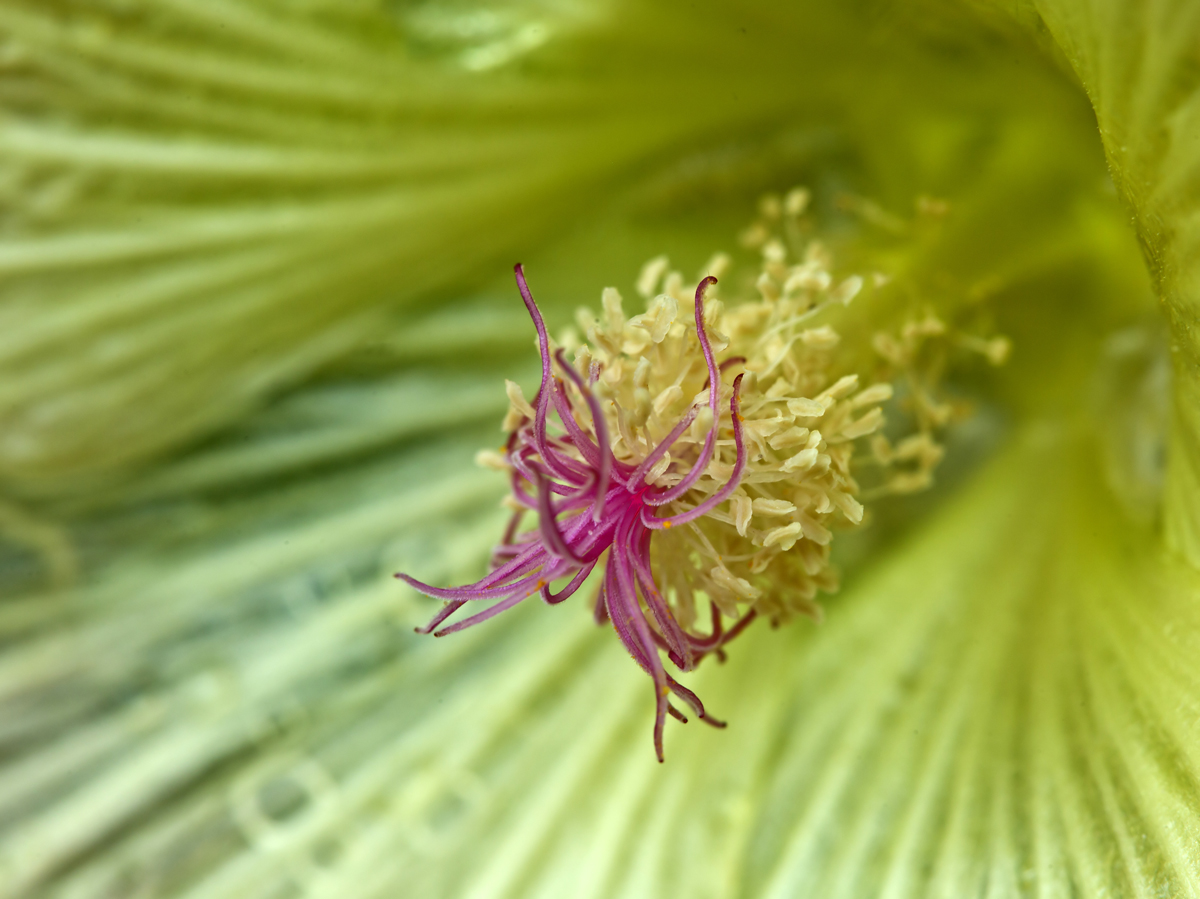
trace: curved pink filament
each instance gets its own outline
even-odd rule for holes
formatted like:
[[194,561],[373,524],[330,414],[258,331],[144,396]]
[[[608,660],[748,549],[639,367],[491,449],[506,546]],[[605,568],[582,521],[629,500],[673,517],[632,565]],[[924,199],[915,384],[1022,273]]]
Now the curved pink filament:
[[[472,585],[438,589],[401,573],[396,576],[422,592],[448,602],[421,632],[444,636],[493,618],[537,592],[547,604],[559,604],[579,590],[607,551],[608,555],[593,611],[598,622],[610,619],[618,637],[639,666],[653,678],[656,696],[654,740],[657,757],[662,761],[665,717],[688,720],[668,699],[672,693],[713,726],[725,726],[708,716],[699,698],[667,673],[659,646],[681,670],[690,670],[706,653],[717,652],[756,617],[752,610],[723,634],[719,610],[712,606],[713,626],[709,636],[695,636],[681,627],[657,584],[650,561],[652,531],[694,520],[724,501],[738,485],[745,469],[746,455],[739,413],[741,374],[734,381],[730,406],[737,457],[732,476],[713,496],[689,510],[667,518],[654,518],[651,509],[682,497],[704,473],[714,454],[719,431],[720,373],[740,360],[736,356],[717,366],[703,320],[704,291],[717,279],[705,278],[696,289],[695,323],[708,371],[709,405],[713,418],[699,458],[681,482],[664,491],[644,484],[646,475],[694,421],[699,407],[692,407],[664,439],[635,468],[612,457],[606,419],[591,387],[602,369],[594,363],[585,377],[567,362],[561,349],[551,354],[545,324],[529,290],[521,265],[513,267],[520,292],[537,330],[543,373],[532,422],[526,419],[510,434],[506,447],[515,499],[538,512],[538,528],[517,535],[521,512],[511,517],[500,544],[493,549],[491,573]],[[554,375],[552,358],[589,408],[593,435],[575,418],[578,409],[563,380]],[[440,626],[467,602],[494,599],[489,607],[452,625]],[[552,405],[566,435],[551,435],[546,426]],[[551,592],[549,583],[570,576],[569,582],[558,592]]]
[[646,476],[653,465],[679,438],[695,419],[697,412],[697,407],[693,406],[660,443],[645,457],[629,479],[630,489],[634,490],[641,487]]
[[706,469],[713,452],[719,423],[718,407],[719,397],[719,372],[712,349],[705,330],[703,318],[703,295],[707,287],[718,282],[715,277],[709,276],[700,282],[696,290],[695,299],[695,320],[697,333],[709,372],[709,405],[713,421],[699,457],[691,470],[680,483],[655,496],[652,504],[659,505],[670,502],[684,495],[695,483]]
[[544,321],[527,285],[522,265],[518,263],[513,267],[519,291],[536,328],[542,367],[542,377],[535,408],[534,435],[535,444],[546,465],[557,474],[563,476],[564,472],[556,470],[558,461],[549,453],[547,443],[546,421],[550,398],[550,387],[552,380],[551,359],[548,336]]
[[557,356],[560,367],[576,386],[587,403],[591,415],[596,436],[596,444],[599,457],[599,463],[596,487],[598,500],[593,509],[593,519],[598,522],[602,515],[613,461],[606,421],[599,404],[589,386],[585,384],[577,372],[566,361],[560,349]]
[[438,630],[433,633],[436,638],[457,632],[487,620],[513,607],[534,594],[537,590],[527,592],[524,590],[515,592],[483,611],[475,614]]
[[551,593],[547,584],[540,589],[542,598],[549,605],[557,604],[565,600],[575,593],[594,569],[597,561],[594,560],[578,571],[568,584],[558,593]]
[[723,486],[709,498],[691,509],[673,516],[662,518],[648,516],[644,509],[641,517],[644,524],[650,528],[658,529],[687,523],[706,514],[730,496],[740,482],[746,463],[745,449],[739,412],[739,390],[743,375],[739,374],[735,380],[731,402],[731,413],[736,453],[736,459],[733,473]]

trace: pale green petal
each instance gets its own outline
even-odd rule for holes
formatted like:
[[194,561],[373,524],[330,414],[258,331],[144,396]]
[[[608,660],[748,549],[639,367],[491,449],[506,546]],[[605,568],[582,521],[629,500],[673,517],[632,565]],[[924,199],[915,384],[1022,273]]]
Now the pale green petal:
[[[808,12],[773,3],[520,2],[494,7],[463,2],[172,0],[164,3],[13,0],[0,9],[4,84],[0,105],[0,485],[8,494],[69,496],[180,448],[258,409],[266,399],[394,325],[387,313],[422,296],[427,302],[506,266],[629,191],[691,203],[772,186],[775,169],[810,168],[819,152],[865,169],[876,197],[908,214],[914,191],[960,192],[980,129],[1022,110],[1027,96],[1047,119],[1052,109],[1069,123],[1073,101],[1031,61],[996,52],[977,25],[963,30],[956,78],[940,77],[948,61],[889,35],[855,4]],[[1075,156],[1075,135],[1050,140],[1052,163]],[[607,242],[589,247],[593,266],[606,262]]]
[[[637,738],[648,727],[644,691],[630,690],[617,665],[585,656],[568,685],[520,729],[496,736],[470,760],[465,797],[461,771],[414,773],[408,790],[457,796],[417,870],[435,873],[429,896],[739,896],[755,897],[1200,896],[1200,752],[1196,725],[1199,580],[1155,551],[1153,537],[1130,527],[1096,482],[1094,461],[1077,436],[1049,426],[1031,429],[928,529],[908,542],[832,607],[824,627],[759,633],[733,650],[730,664],[702,671],[695,685],[712,709],[733,719],[728,732],[674,727],[661,769]],[[422,820],[438,821],[435,801]]]
[[[36,576],[6,555],[0,616],[0,896],[649,897],[1200,896],[1199,584],[1107,492],[1099,461],[1122,428],[1073,429],[1102,336],[1137,317],[1143,294],[1104,191],[1083,105],[1022,53],[978,38],[906,49],[864,40],[853,19],[806,21],[791,9],[703,7],[704,17],[626,19],[606,44],[603,18],[567,3],[518,4],[474,36],[451,4],[162,2],[151,15],[118,0],[106,4],[6,3],[0,14],[6,40],[0,152],[17,218],[0,236],[6,298],[0,313],[0,477],[61,493],[69,531],[0,508],[0,525],[86,578],[73,590],[31,590]],[[851,145],[804,164],[836,181],[852,169],[898,211],[926,188],[959,203],[948,234],[916,259],[923,285],[958,296],[993,296],[1018,347],[1012,374],[979,389],[1021,420],[1010,446],[960,493],[852,573],[823,625],[755,630],[691,683],[730,729],[670,725],[665,766],[653,762],[650,687],[610,634],[593,627],[583,606],[529,607],[444,641],[411,634],[432,608],[387,576],[399,568],[442,583],[476,576],[499,524],[499,480],[470,467],[471,451],[494,440],[503,396],[490,375],[447,372],[446,359],[493,368],[477,337],[529,348],[512,318],[389,317],[421,291],[473,279],[480,266],[553,227],[660,151],[747,126],[754,160],[795,137],[753,130],[795,106]],[[1109,6],[1046,6],[1043,12],[1095,99],[1122,191],[1138,203],[1138,223],[1183,338],[1188,337],[1187,146],[1187,9],[1146,4],[1106,22]],[[700,153],[704,179],[683,164],[639,197],[745,190],[756,181]],[[595,84],[549,78],[523,54],[561,38],[592,48]],[[387,373],[325,369],[325,379],[248,416],[266,396],[370,339]],[[698,69],[680,67],[706,36],[736,34],[746,22],[755,37]],[[137,478],[83,495],[74,482],[130,464]],[[426,118],[405,86],[411,77],[457,115]],[[589,237],[576,286],[610,262]],[[213,446],[173,449],[240,418]],[[1106,40],[1149,48],[1129,68]],[[492,128],[513,102],[528,104],[516,128]]]
[[323,481],[318,490],[304,484],[235,502],[194,507],[182,524],[212,536],[190,551],[177,550],[178,533],[109,567],[103,582],[68,594],[8,601],[1,619],[7,641],[17,641],[0,664],[1,702],[5,710],[0,737],[13,754],[0,780],[8,822],[0,866],[0,895],[45,895],[48,888],[121,891],[122,878],[169,892],[229,854],[246,850],[238,791],[261,773],[340,734],[350,739],[394,739],[440,698],[420,688],[437,672],[463,668],[478,638],[447,647],[413,636],[411,601],[383,571],[420,563],[431,576],[461,580],[466,559],[495,534],[496,519],[460,524],[462,513],[490,507],[498,497],[496,478],[470,472],[470,456],[459,441]]
[[1074,69],[1093,104],[1115,183],[1129,206],[1148,265],[1172,327],[1175,377],[1175,427],[1165,499],[1167,538],[1195,564],[1200,564],[1200,336],[1196,333],[1200,314],[1200,151],[1200,6],[1188,0],[1036,0],[1025,7],[1036,10]]
[[[396,563],[435,579],[461,579],[490,539],[495,517],[456,527],[455,514],[496,494],[488,477],[464,478],[436,452],[343,480],[343,496],[389,493],[202,553],[132,560],[112,575],[105,615],[88,616],[99,594],[68,601],[77,626],[30,643],[5,665],[6,727],[64,734],[6,772],[2,793],[28,817],[5,848],[6,882],[16,887],[50,877],[45,895],[101,896],[125,883],[151,883],[155,894],[214,897],[276,895],[298,887],[315,896],[390,896],[401,884],[429,897],[630,896],[1179,896],[1200,896],[1200,735],[1197,731],[1200,580],[1155,549],[1153,535],[1131,524],[1102,487],[1091,441],[1049,423],[1027,428],[966,492],[830,605],[827,623],[753,632],[732,649],[728,665],[706,665],[691,683],[730,728],[671,727],[665,766],[653,760],[649,685],[609,634],[593,627],[584,608],[533,606],[451,639],[433,641],[408,632],[430,607],[381,576]],[[53,684],[73,697],[37,714],[20,702]],[[71,661],[121,643],[100,668]],[[119,698],[139,680],[145,685],[135,703]]]
[[[730,81],[719,72],[686,67],[693,35],[685,28],[668,37],[633,75],[624,49],[597,51],[594,40],[618,21],[609,3],[513,3],[496,12],[463,4],[237,2],[233,0],[76,3],[14,0],[0,8],[4,88],[0,95],[0,284],[0,480],[10,492],[65,494],[190,441],[254,410],[268,394],[305,377],[385,327],[384,311],[499,268],[601,194],[597,190],[636,160],[706,130],[794,102],[794,93],[754,90],[764,71],[742,66],[745,50],[722,63],[735,82],[748,73],[741,97],[710,95],[703,85]],[[550,54],[533,70],[518,64],[542,44],[596,56],[589,79]]]
[[[587,124],[556,121],[553,98],[521,78],[480,91],[479,76],[432,52],[420,59],[413,46],[413,26],[383,4],[255,4],[181,1],[157,4],[6,3],[0,14],[7,70],[0,129],[5,224],[0,250],[4,287],[0,309],[0,474],[19,490],[78,491],[80,478],[134,463],[249,412],[267,392],[300,378],[381,326],[381,311],[435,286],[472,277],[480,265],[545,228],[554,192],[596,170],[600,162],[585,148],[612,120],[611,108]],[[513,106],[538,110],[519,127],[497,132],[489,120]],[[537,4],[512,11],[551,32],[559,22]],[[532,201],[515,219],[509,209],[522,195]],[[429,114],[439,107],[462,110],[454,118]]]

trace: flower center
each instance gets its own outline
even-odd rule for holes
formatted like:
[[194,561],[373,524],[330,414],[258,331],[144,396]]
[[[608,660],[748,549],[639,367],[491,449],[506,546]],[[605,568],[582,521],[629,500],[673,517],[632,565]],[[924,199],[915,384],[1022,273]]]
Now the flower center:
[[[857,373],[840,369],[838,334],[826,320],[863,290],[864,280],[854,276],[835,282],[824,246],[810,241],[801,260],[790,261],[781,239],[762,238],[763,270],[756,284],[761,299],[726,309],[713,294],[728,257],[715,257],[691,294],[662,258],[647,264],[638,283],[648,311],[627,319],[617,290],[604,290],[601,317],[579,316],[587,342],[569,336],[554,348],[520,265],[514,268],[520,293],[537,332],[542,378],[533,404],[509,381],[508,440],[501,454],[481,453],[481,461],[509,473],[514,513],[488,575],[467,587],[437,588],[400,574],[413,587],[447,603],[421,632],[444,636],[488,619],[538,593],[547,604],[561,604],[596,573],[595,620],[610,623],[624,647],[655,684],[654,748],[662,761],[665,718],[687,720],[672,697],[714,726],[723,727],[666,668],[688,673],[709,653],[723,659],[725,646],[759,616],[778,623],[797,614],[820,615],[815,596],[838,586],[828,554],[834,528],[861,524],[860,484],[851,469],[854,447],[870,436],[877,491],[903,492],[925,486],[942,453],[932,434],[948,417],[920,368],[929,344],[955,338],[931,315],[908,322],[897,335],[877,333],[872,340],[890,375],[906,388],[918,429],[894,443],[883,435],[883,405],[894,398],[889,380],[862,387]],[[804,196],[793,192],[775,215],[802,216]],[[469,602],[489,603],[486,609],[450,624],[444,622]],[[987,354],[995,343],[960,337],[960,342]],[[528,512],[536,515],[536,527],[520,530]]]

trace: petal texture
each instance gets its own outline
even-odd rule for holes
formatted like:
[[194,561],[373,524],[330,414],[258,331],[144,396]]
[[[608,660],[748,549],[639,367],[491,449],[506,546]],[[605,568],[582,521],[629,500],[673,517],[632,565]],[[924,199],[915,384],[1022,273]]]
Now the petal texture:
[[1168,540],[1196,565],[1200,565],[1200,335],[1200,161],[1200,6],[1187,0],[1037,0],[1032,4],[1071,64],[1093,104],[1115,184],[1130,207],[1147,262],[1171,324],[1175,375],[1175,420],[1168,485],[1164,493]]
[[[426,470],[422,485],[262,537],[247,536],[192,560],[144,561],[110,580],[125,613],[90,622],[81,596],[75,629],[30,642],[6,674],[8,741],[37,748],[5,773],[8,814],[27,815],[5,844],[8,894],[99,896],[139,887],[154,895],[212,896],[337,895],[352,883],[359,896],[391,896],[402,887],[427,897],[629,896],[1200,896],[1200,765],[1197,579],[1189,567],[1172,561],[1106,497],[1090,447],[1067,429],[1030,427],[951,504],[831,605],[825,626],[750,633],[725,666],[704,665],[691,683],[730,724],[727,732],[675,725],[667,733],[667,764],[659,766],[645,744],[652,718],[639,674],[578,607],[532,607],[440,642],[410,634],[428,608],[379,577],[391,564],[411,564],[429,578],[453,579],[486,544],[497,520],[452,524],[494,484],[448,474],[434,456],[414,457],[400,472]],[[99,669],[71,667],[90,642],[112,646],[111,632],[125,633],[125,648]],[[19,698],[56,682],[74,698],[36,715]],[[121,699],[138,680],[147,685],[137,702]],[[360,482],[369,492],[386,483],[378,473]],[[306,574],[280,578],[302,558]]]
[[770,121],[812,92],[835,37],[845,46],[853,24],[835,16],[814,24],[763,4],[735,12],[711,2],[680,15],[674,4],[518,3],[269,2],[174,0],[165,3],[16,0],[0,8],[0,169],[0,486],[11,493],[62,495],[88,487],[216,431],[393,324],[388,313],[423,296],[477,282],[485,264],[512,263],[512,256],[602,204],[629,171],[720,131]]
[[434,895],[511,896],[539,895],[654,896],[1188,896],[1200,893],[1200,787],[1195,714],[1200,697],[1196,600],[1200,586],[1190,570],[1159,555],[1151,536],[1127,525],[1097,486],[1098,475],[1074,436],[1049,427],[1028,433],[931,527],[849,591],[817,635],[760,632],[723,671],[709,668],[698,679],[717,712],[732,719],[728,734],[671,733],[666,767],[658,770],[620,737],[624,729],[645,727],[645,713],[612,705],[623,681],[614,674],[597,687],[586,664],[550,707],[559,716],[582,704],[595,714],[574,733],[513,735],[521,761],[501,776],[483,773],[486,818],[463,814],[459,831],[414,868],[439,872]]

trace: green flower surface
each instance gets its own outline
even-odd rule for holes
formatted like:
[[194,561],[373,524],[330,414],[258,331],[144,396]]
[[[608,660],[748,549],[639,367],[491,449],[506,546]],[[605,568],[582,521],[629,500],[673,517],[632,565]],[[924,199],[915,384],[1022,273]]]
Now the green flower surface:
[[[1200,4],[1187,0],[672,2],[657,0],[0,0],[0,897],[531,897],[1200,897]],[[662,253],[689,274],[735,241],[763,194],[805,184],[836,275],[881,274],[837,325],[851,368],[871,371],[881,333],[923,315],[1011,341],[1006,365],[948,367],[939,384],[956,414],[932,489],[907,497],[863,496],[867,525],[832,542],[841,591],[820,597],[821,616],[753,627],[682,679],[728,728],[667,722],[665,764],[655,760],[648,682],[580,595],[550,608],[535,599],[443,640],[415,633],[440,607],[390,576],[400,570],[435,585],[478,581],[504,525],[505,477],[473,466],[476,450],[497,445],[508,379],[537,388],[537,345],[509,272],[520,259],[554,335],[612,284],[631,296],[643,261]]]

